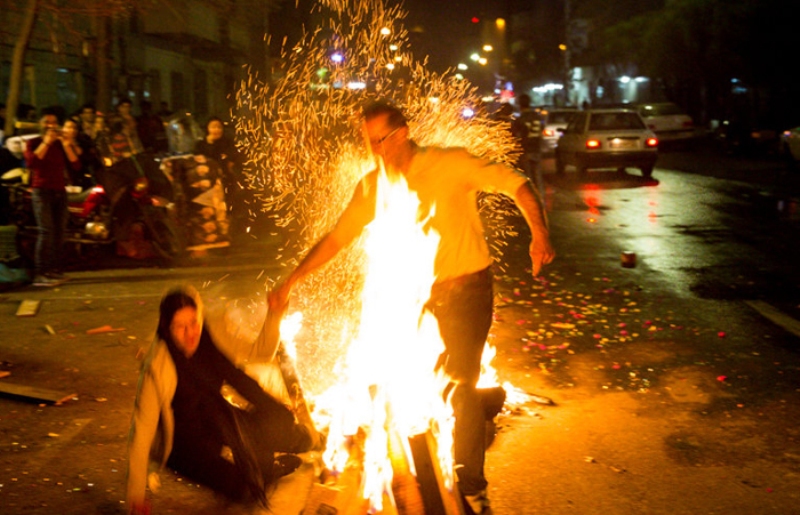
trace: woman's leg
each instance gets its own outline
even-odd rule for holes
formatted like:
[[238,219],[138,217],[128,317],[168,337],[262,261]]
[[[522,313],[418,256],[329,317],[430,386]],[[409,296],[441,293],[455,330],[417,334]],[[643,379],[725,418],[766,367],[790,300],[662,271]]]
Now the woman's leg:
[[201,435],[191,438],[184,437],[179,439],[176,434],[175,443],[172,452],[168,461],[168,465],[177,472],[234,500],[241,500],[253,493],[249,487],[247,478],[243,475],[239,467],[222,457],[222,444],[214,439],[205,438]]

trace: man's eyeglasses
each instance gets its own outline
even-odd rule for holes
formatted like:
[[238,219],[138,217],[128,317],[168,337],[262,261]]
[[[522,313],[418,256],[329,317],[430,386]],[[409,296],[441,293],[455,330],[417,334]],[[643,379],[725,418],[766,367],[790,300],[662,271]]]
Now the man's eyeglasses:
[[393,130],[384,136],[380,138],[370,139],[370,143],[373,145],[378,145],[382,144],[389,138],[402,128],[403,127],[398,127]]

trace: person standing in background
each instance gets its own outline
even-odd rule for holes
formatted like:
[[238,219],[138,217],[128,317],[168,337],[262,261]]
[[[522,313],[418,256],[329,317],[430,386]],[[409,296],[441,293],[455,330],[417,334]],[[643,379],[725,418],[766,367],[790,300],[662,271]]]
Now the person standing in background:
[[107,124],[112,128],[116,122],[122,122],[121,133],[128,139],[132,154],[137,154],[143,151],[142,143],[139,138],[136,119],[132,116],[132,102],[128,99],[122,99],[117,105],[115,114]]
[[194,153],[217,161],[222,170],[221,182],[224,190],[227,208],[237,227],[240,226],[246,213],[243,196],[244,190],[238,173],[239,159],[238,151],[233,140],[225,135],[223,121],[217,117],[211,117],[206,124],[206,135],[195,144]]
[[137,125],[138,137],[141,142],[145,152],[151,152],[159,154],[168,152],[168,141],[164,123],[161,118],[152,111],[152,104],[148,101],[143,101],[141,104],[142,115],[137,118]]
[[518,98],[520,111],[519,115],[512,124],[512,134],[518,139],[523,151],[518,166],[523,169],[526,175],[536,183],[540,195],[544,195],[544,184],[540,168],[540,164],[542,152],[542,137],[543,125],[541,112],[531,106],[531,96],[522,93]]
[[83,104],[76,114],[79,121],[81,132],[94,140],[94,127],[96,115],[96,110],[93,104],[89,103]]
[[67,199],[66,194],[67,170],[79,170],[81,166],[76,144],[66,139],[59,125],[59,120],[53,108],[44,109],[40,122],[42,135],[27,141],[25,159],[31,174],[32,198],[34,214],[38,228],[38,236],[35,249],[34,286],[52,287],[61,283],[67,279],[60,270],[58,259],[63,245],[67,213]]

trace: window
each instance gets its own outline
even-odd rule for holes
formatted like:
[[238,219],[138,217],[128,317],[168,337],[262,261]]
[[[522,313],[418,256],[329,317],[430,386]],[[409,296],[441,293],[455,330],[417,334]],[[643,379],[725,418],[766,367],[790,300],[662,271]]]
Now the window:
[[202,117],[208,114],[208,91],[207,74],[205,70],[197,69],[194,75],[194,100],[195,104],[194,106],[195,114]]
[[630,112],[605,112],[603,113],[593,113],[590,121],[589,130],[592,131],[615,130],[642,130],[646,128],[640,117],[636,113]]
[[184,78],[182,73],[174,71],[170,73],[170,104],[174,110],[186,109],[187,105],[185,101],[185,93]]

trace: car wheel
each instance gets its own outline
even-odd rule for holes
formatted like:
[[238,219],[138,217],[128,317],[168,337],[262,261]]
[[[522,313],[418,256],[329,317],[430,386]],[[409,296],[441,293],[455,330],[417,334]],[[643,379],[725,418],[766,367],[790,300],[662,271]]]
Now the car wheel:
[[648,166],[641,167],[642,176],[645,178],[651,178],[653,173],[653,168],[655,168],[652,165]]

